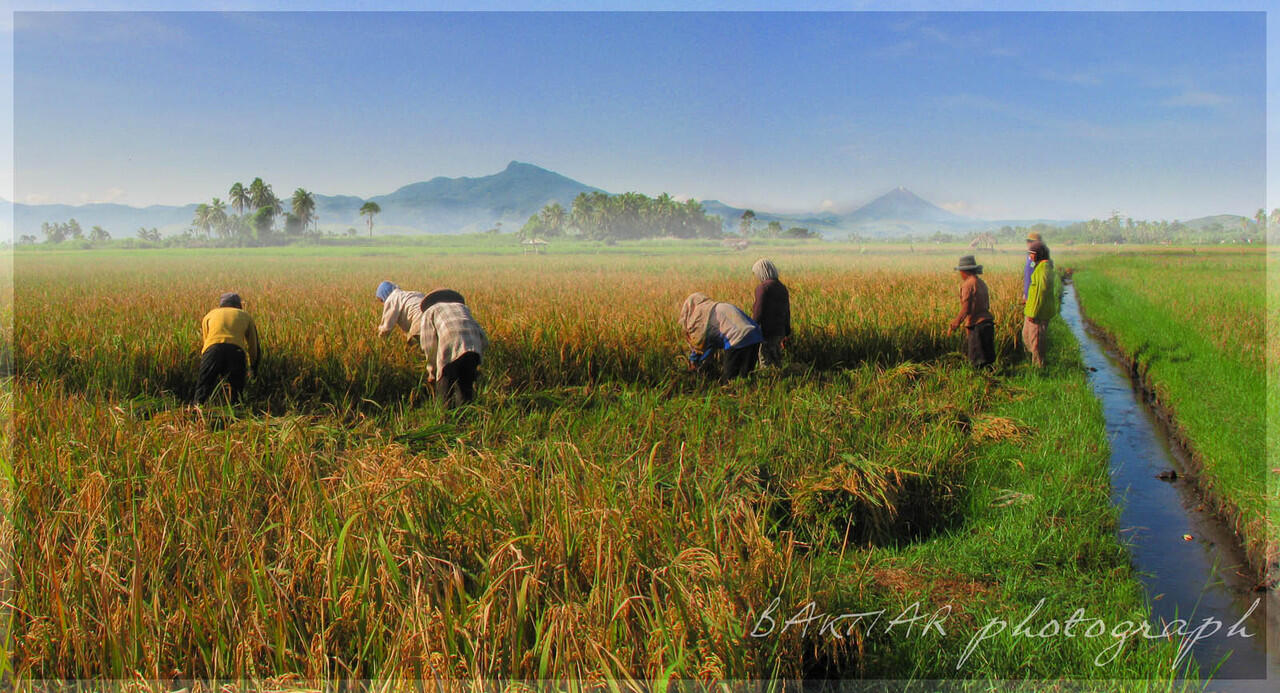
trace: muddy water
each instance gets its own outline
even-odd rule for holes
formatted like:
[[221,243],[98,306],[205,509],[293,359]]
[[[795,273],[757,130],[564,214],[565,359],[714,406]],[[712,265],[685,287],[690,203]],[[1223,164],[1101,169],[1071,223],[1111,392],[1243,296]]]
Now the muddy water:
[[[1186,629],[1207,635],[1189,649],[1203,676],[1209,673],[1216,682],[1210,689],[1228,691],[1280,691],[1280,642],[1276,642],[1278,611],[1274,595],[1252,591],[1255,584],[1236,536],[1205,509],[1197,492],[1185,481],[1188,473],[1184,452],[1172,440],[1121,360],[1082,318],[1073,285],[1067,285],[1060,313],[1080,343],[1091,387],[1102,404],[1111,451],[1112,500],[1120,510],[1119,533],[1128,547],[1151,606],[1153,631],[1179,619],[1190,622]],[[1157,474],[1173,470],[1179,477],[1173,482],[1157,479]]]

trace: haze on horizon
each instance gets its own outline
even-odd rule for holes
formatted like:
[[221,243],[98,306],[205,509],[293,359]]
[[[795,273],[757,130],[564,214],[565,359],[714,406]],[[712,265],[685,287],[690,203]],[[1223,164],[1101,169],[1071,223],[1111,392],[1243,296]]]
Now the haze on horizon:
[[186,204],[224,197],[231,183],[261,176],[284,196],[299,186],[319,194],[379,195],[431,177],[488,176],[517,159],[614,192],[667,193],[774,211],[848,210],[900,185],[957,214],[990,219],[1102,217],[1116,209],[1133,218],[1189,218],[1220,213],[1250,214],[1266,204],[1265,25],[1264,13],[366,13],[18,12],[14,20],[15,200],[27,203]]

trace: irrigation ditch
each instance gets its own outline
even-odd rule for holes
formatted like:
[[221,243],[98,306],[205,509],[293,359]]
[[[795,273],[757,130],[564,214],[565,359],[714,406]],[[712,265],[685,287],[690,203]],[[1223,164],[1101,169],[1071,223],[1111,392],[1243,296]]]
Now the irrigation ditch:
[[1199,467],[1168,410],[1156,402],[1140,368],[1118,350],[1106,333],[1083,317],[1074,286],[1066,284],[1060,313],[1080,344],[1090,386],[1102,405],[1111,452],[1112,503],[1119,509],[1119,531],[1146,592],[1155,628],[1183,619],[1194,629],[1206,623],[1205,636],[1190,650],[1202,674],[1218,681],[1232,680],[1231,690],[1274,690],[1274,679],[1280,678],[1280,602],[1264,561],[1248,553],[1245,540],[1234,532],[1229,521],[1219,514],[1224,504],[1206,496],[1196,481]]

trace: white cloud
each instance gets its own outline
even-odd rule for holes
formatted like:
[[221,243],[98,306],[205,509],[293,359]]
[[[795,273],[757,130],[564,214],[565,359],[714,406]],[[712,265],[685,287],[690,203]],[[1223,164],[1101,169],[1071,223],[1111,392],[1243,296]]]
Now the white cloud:
[[968,201],[952,201],[948,202],[943,202],[939,204],[940,207],[950,212],[964,216],[971,216],[974,212],[974,207]]
[[938,203],[938,206],[952,213],[967,217],[982,219],[998,218],[1007,215],[1004,210],[981,204],[976,204],[967,200],[957,200]]
[[52,198],[46,195],[30,193],[23,196],[23,202],[26,204],[36,205],[43,204],[49,204],[53,202]]
[[820,210],[825,212],[830,211],[835,211],[836,204],[833,200],[829,199],[824,199],[820,205]]

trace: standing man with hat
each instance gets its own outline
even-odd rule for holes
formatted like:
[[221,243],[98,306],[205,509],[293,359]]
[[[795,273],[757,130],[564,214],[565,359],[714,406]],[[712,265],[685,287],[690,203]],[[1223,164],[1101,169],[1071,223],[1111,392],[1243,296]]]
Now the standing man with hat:
[[961,256],[955,270],[961,274],[960,297],[960,312],[950,324],[950,331],[954,332],[960,325],[967,329],[966,354],[973,366],[977,368],[987,368],[995,361],[994,334],[994,318],[990,310],[989,292],[986,284],[978,275],[982,273],[982,266],[977,264],[973,255]]
[[1047,247],[1041,242],[1037,241],[1030,244],[1028,250],[1028,261],[1032,263],[1033,269],[1024,306],[1024,322],[1022,334],[1025,347],[1030,352],[1035,366],[1041,369],[1045,364],[1047,326],[1050,319],[1057,314],[1057,295],[1054,285],[1054,274]]
[[197,405],[203,404],[210,396],[224,377],[230,385],[232,404],[239,401],[245,385],[247,376],[260,361],[260,352],[257,329],[252,317],[243,309],[241,297],[236,293],[225,293],[220,296],[219,306],[205,315],[202,321],[202,355],[197,385],[194,398]]

